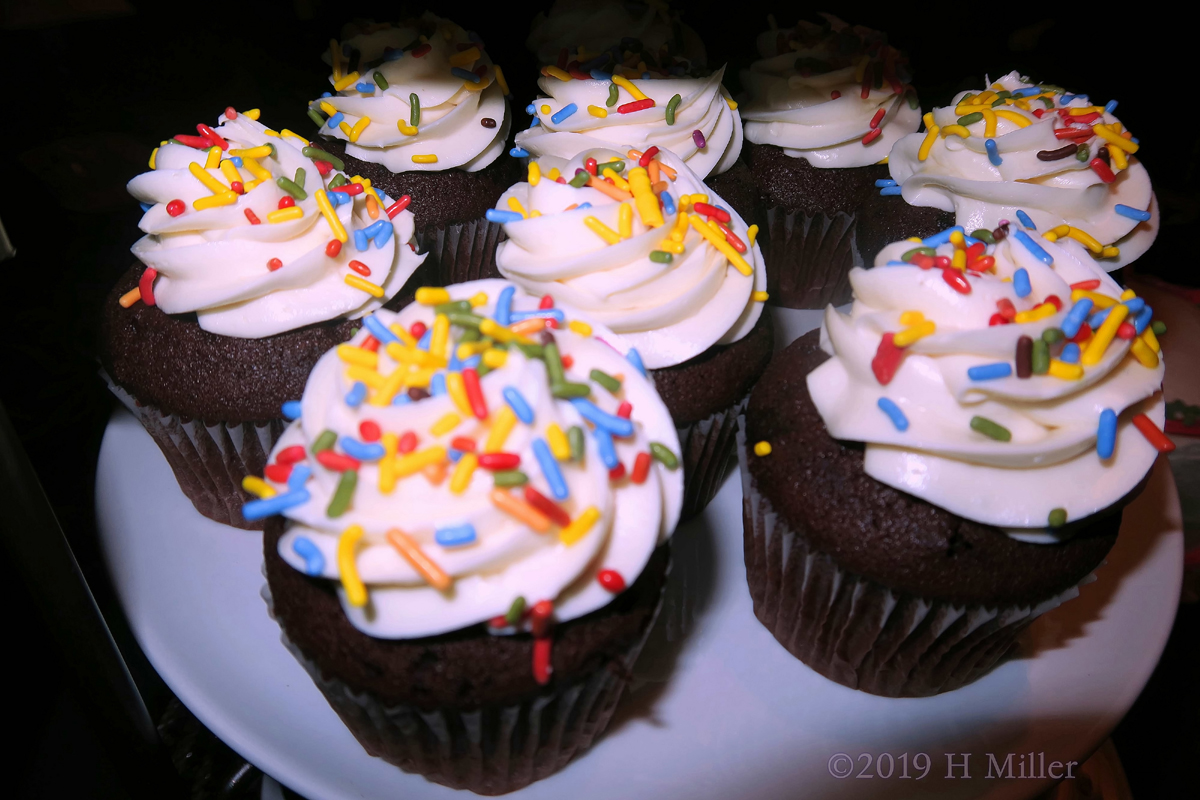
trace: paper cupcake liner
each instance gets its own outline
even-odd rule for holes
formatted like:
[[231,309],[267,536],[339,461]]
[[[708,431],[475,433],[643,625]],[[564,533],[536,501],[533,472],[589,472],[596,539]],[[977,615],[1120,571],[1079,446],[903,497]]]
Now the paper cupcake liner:
[[839,305],[849,302],[852,296],[848,275],[850,269],[863,263],[856,245],[856,219],[845,212],[809,214],[776,206],[765,211],[765,236],[758,237],[767,269],[769,304],[798,309],[824,308],[828,304]]
[[502,225],[482,218],[464,223],[456,223],[439,226],[429,225],[415,233],[419,252],[428,252],[428,260],[438,286],[443,286],[482,279],[502,277],[496,266],[495,258],[498,245],[507,238]]
[[[563,768],[572,758],[588,749],[605,730],[632,674],[633,667],[663,606],[661,593],[655,611],[638,641],[623,654],[598,666],[592,673],[568,685],[553,685],[520,703],[488,705],[474,710],[445,709],[425,711],[410,705],[386,706],[368,693],[356,692],[337,678],[329,678],[291,642],[281,627],[281,642],[301,664],[337,714],[367,752],[407,772],[420,774],[432,782],[485,795],[499,795],[518,790]],[[275,614],[268,584],[260,591],[273,619]]]
[[248,530],[263,530],[263,521],[246,522],[241,513],[242,505],[252,497],[241,488],[242,479],[249,475],[262,475],[272,448],[286,426],[282,419],[258,424],[250,422],[239,423],[203,422],[168,413],[155,406],[140,404],[102,372],[110,389],[141,423],[162,451],[173,471],[180,488],[201,514],[217,522]]
[[681,449],[681,464],[684,471],[684,498],[681,516],[681,521],[687,520],[703,511],[719,490],[734,461],[734,451],[737,429],[737,420],[744,410],[748,400],[748,396],[737,403],[702,420],[677,428]]
[[927,696],[956,689],[983,676],[1010,652],[1018,635],[1039,615],[1078,595],[1078,584],[1034,606],[992,608],[960,605],[909,595],[841,569],[831,557],[811,547],[802,532],[791,528],[760,493],[746,466],[744,419],[740,417],[737,447],[742,480],[745,560],[755,615],[788,651],[818,673],[842,685],[883,696]]

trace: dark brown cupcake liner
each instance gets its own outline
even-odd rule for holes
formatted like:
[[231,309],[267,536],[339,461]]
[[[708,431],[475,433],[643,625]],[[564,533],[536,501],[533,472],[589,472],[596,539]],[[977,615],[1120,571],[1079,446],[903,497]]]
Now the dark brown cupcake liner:
[[464,223],[453,223],[442,226],[427,226],[415,233],[419,253],[428,253],[426,264],[430,267],[427,273],[436,282],[432,285],[442,286],[489,278],[503,278],[496,266],[496,252],[499,244],[507,238],[502,225],[482,218]]
[[765,229],[758,239],[766,264],[769,304],[796,309],[824,308],[828,304],[839,305],[849,302],[852,296],[848,275],[851,268],[863,264],[856,245],[856,218],[844,212],[810,213],[773,206],[764,211]]
[[684,471],[684,496],[681,521],[687,520],[703,511],[719,490],[734,463],[734,452],[737,430],[737,420],[744,411],[749,395],[741,401],[702,420],[677,428],[681,451],[681,465]]
[[819,674],[848,687],[888,697],[928,696],[962,687],[987,673],[1012,650],[1017,638],[1036,617],[1078,595],[1078,584],[1033,606],[993,608],[957,605],[897,591],[842,569],[830,556],[811,547],[802,531],[791,528],[759,492],[747,466],[743,416],[737,433],[737,448],[743,487],[744,548],[748,582],[756,617],[788,651]]
[[[281,626],[281,641],[305,669],[339,717],[368,753],[407,772],[419,774],[432,782],[485,795],[498,795],[515,791],[559,771],[576,756],[587,750],[604,732],[632,674],[633,667],[662,609],[661,592],[654,613],[636,644],[578,680],[564,685],[552,684],[534,696],[517,703],[488,705],[473,710],[443,709],[428,711],[406,704],[387,706],[368,693],[355,691],[339,679],[328,677],[291,642]],[[263,584],[262,595],[275,619],[269,585]]]
[[271,450],[286,426],[282,419],[259,423],[229,423],[192,420],[164,412],[156,406],[139,404],[133,397],[112,382],[107,374],[101,373],[110,389],[140,422],[159,447],[169,464],[181,489],[199,513],[217,522],[248,530],[263,530],[263,521],[246,521],[241,514],[242,505],[253,498],[241,488],[242,481],[247,475],[260,476],[267,464]]

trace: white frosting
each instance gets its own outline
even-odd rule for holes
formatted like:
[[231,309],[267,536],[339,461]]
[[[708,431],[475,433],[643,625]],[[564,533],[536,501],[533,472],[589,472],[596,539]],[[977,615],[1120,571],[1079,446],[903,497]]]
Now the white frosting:
[[[412,638],[457,630],[505,614],[518,595],[530,605],[545,598],[554,602],[556,620],[570,620],[606,605],[614,596],[596,581],[598,570],[613,569],[632,585],[657,545],[672,533],[682,506],[682,469],[668,470],[655,461],[645,482],[611,481],[589,434],[583,463],[558,462],[571,496],[559,504],[574,519],[585,507],[596,506],[602,517],[576,544],[562,544],[556,528],[541,534],[498,509],[491,501],[492,474],[479,467],[462,494],[451,493],[448,478],[435,486],[421,473],[401,479],[391,493],[380,492],[378,462],[362,462],[350,510],[334,520],[325,515],[340,475],[307,458],[313,473],[305,485],[312,499],[284,513],[294,522],[279,544],[279,555],[295,568],[306,572],[306,561],[293,548],[299,536],[309,539],[323,554],[323,578],[340,579],[335,547],[342,530],[360,524],[366,535],[356,549],[355,564],[370,597],[366,607],[351,606],[340,589],[344,610],[356,628],[380,638]],[[519,455],[531,485],[548,497],[552,496],[530,445],[535,437],[545,438],[549,424],[587,426],[571,402],[552,398],[544,364],[511,347],[505,365],[483,376],[480,383],[491,415],[486,423],[464,413],[461,424],[437,437],[429,428],[448,412],[459,412],[449,395],[435,396],[405,405],[350,407],[343,399],[354,383],[335,350],[321,357],[310,376],[302,402],[302,416],[285,431],[274,452],[299,444],[308,449],[325,429],[358,439],[360,422],[373,420],[387,433],[416,432],[419,450],[463,436],[476,438],[481,450],[495,412],[504,406],[503,388],[516,387],[534,410],[534,424],[517,423],[502,449]],[[595,384],[590,399],[611,415],[623,399],[632,404],[633,436],[615,439],[617,454],[628,471],[653,440],[679,453],[677,436],[669,415],[650,382],[613,347],[629,347],[599,325],[590,338],[562,328],[553,332],[561,351],[575,360],[566,371],[567,380],[586,383],[592,368],[624,376],[619,398]],[[455,582],[446,593],[431,587],[383,537],[393,527],[406,532]],[[473,310],[490,317],[505,282],[490,279],[447,287],[455,301],[486,292],[488,304]],[[435,542],[435,528],[471,523],[478,535],[474,544],[446,548]],[[380,310],[375,317],[385,324],[433,323],[433,308],[414,303],[398,314]],[[513,310],[537,309],[538,300],[517,290]],[[381,350],[382,373],[396,366]],[[368,336],[364,330],[351,343],[359,343]]]
[[[864,469],[875,479],[977,522],[1030,534],[1045,529],[1052,509],[1066,509],[1068,522],[1081,519],[1116,503],[1144,477],[1158,453],[1131,424],[1132,415],[1144,412],[1161,427],[1165,415],[1160,390],[1164,364],[1147,369],[1130,354],[1130,342],[1115,337],[1102,358],[1077,381],[1037,374],[973,381],[966,372],[973,366],[1013,361],[1019,336],[1039,338],[1044,330],[1061,325],[1072,305],[1070,284],[1099,279],[1098,293],[1116,298],[1122,292],[1081,245],[1071,239],[1053,243],[1037,237],[1037,242],[1054,260],[1046,265],[1011,235],[994,248],[995,273],[969,277],[970,294],[960,294],[947,284],[940,269],[923,270],[912,265],[855,269],[849,274],[856,296],[848,315],[828,307],[822,329],[822,347],[834,356],[807,376],[809,391],[832,437],[867,442]],[[900,314],[917,310],[936,323],[936,332],[911,344],[891,383],[880,385],[870,367],[883,333],[901,331]],[[1040,321],[988,326],[1000,299],[1010,300],[1018,312],[1032,309],[1052,294],[1063,300],[1063,310]],[[1120,416],[1114,457],[1101,460],[1096,451],[1098,420],[1106,407]],[[1011,431],[1011,442],[996,441],[970,428],[973,416],[988,418]],[[908,419],[909,429],[900,432],[876,403],[883,396],[893,401]],[[877,257],[882,266],[917,245],[907,240],[889,245]],[[1025,298],[1018,297],[1010,280],[1017,269],[1026,269],[1033,291]],[[939,246],[938,255],[951,255],[952,245]],[[1060,344],[1050,350],[1057,359]]]
[[[892,149],[889,160],[890,175],[902,186],[902,198],[911,205],[932,207],[956,214],[956,223],[968,232],[981,228],[995,228],[1001,219],[1015,220],[1018,208],[1028,214],[1042,232],[1064,224],[1084,230],[1103,244],[1116,244],[1121,250],[1119,259],[1103,261],[1110,270],[1129,262],[1146,251],[1157,233],[1157,216],[1149,176],[1136,156],[1129,156],[1127,170],[1111,165],[1118,177],[1107,185],[1088,164],[1071,156],[1051,161],[1038,160],[1037,152],[1058,150],[1073,142],[1087,142],[1092,158],[1106,141],[1097,136],[1085,140],[1057,139],[1053,131],[1065,125],[1056,110],[1045,108],[1041,100],[1029,100],[996,106],[1031,122],[1025,128],[1006,118],[997,118],[994,139],[1002,164],[993,166],[986,151],[985,120],[966,125],[970,138],[939,134],[924,161],[919,156],[925,132],[904,137]],[[954,105],[933,110],[933,120],[940,128],[957,123],[956,108],[968,93],[956,95]],[[995,90],[1015,91],[1032,86],[1013,72],[988,85]],[[1116,213],[1116,204],[1153,212],[1156,218],[1142,223]],[[1092,105],[1086,97],[1076,96],[1063,106],[1061,93],[1054,96],[1056,108],[1082,108]],[[1109,125],[1120,122],[1110,113],[1103,112],[1097,123]],[[1044,109],[1041,119],[1032,113],[1034,109]]]
[[[496,262],[501,273],[534,294],[549,294],[605,323],[635,346],[650,369],[680,364],[715,345],[732,343],[744,337],[757,321],[764,303],[753,298],[755,291],[766,291],[766,273],[759,245],[749,246],[743,258],[754,268],[751,276],[743,275],[711,244],[689,225],[683,243],[686,250],[665,264],[652,261],[648,255],[659,248],[679,217],[664,213],[664,225],[657,229],[644,226],[638,213],[633,214],[632,236],[611,246],[585,225],[587,217],[595,217],[616,232],[621,203],[593,187],[576,188],[546,178],[553,167],[569,180],[590,156],[602,164],[618,159],[627,163],[626,175],[637,163],[625,154],[609,150],[587,150],[568,162],[553,158],[539,159],[542,177],[535,187],[524,181],[513,186],[502,195],[496,207],[508,211],[510,198],[516,198],[528,212],[539,211],[542,215],[504,224],[507,238],[498,248]],[[746,222],[716,195],[674,154],[660,150],[659,160],[676,170],[677,179],[667,185],[678,209],[683,195],[702,194],[731,214],[730,229],[746,242]],[[569,205],[586,203],[592,207],[566,210]]]
[[[230,150],[248,149],[270,143],[276,155],[255,160],[271,176],[239,197],[233,204],[196,210],[192,202],[214,194],[189,171],[189,164],[205,165],[207,152],[170,141],[156,151],[153,170],[131,179],[127,190],[141,202],[151,204],[138,225],[147,234],[131,247],[135,257],[160,273],[154,285],[155,302],[168,314],[195,312],[203,330],[241,338],[260,338],[339,317],[354,318],[372,312],[396,294],[425,258],[408,246],[414,231],[414,216],[405,209],[391,221],[394,234],[380,247],[374,242],[362,253],[349,241],[335,258],[326,255],[326,247],[334,235],[318,208],[314,193],[326,185],[312,160],[301,154],[302,142],[292,136],[268,135],[264,126],[241,113],[234,120],[223,120],[215,132],[228,141]],[[269,223],[269,215],[288,194],[275,183],[277,177],[295,178],[297,168],[304,168],[306,199],[294,201],[304,216],[277,223]],[[353,203],[343,203],[335,211],[347,232],[375,224],[366,212],[364,194]],[[368,281],[382,287],[384,296],[377,298],[344,282],[353,259],[370,268]],[[257,177],[245,165],[237,171],[245,185],[251,186]],[[178,216],[171,216],[165,207],[173,200],[182,200],[185,210]],[[205,170],[224,185],[231,183],[219,168]],[[277,257],[283,265],[272,272],[267,263]],[[261,223],[252,224],[245,211],[250,210]]]
[[639,39],[646,50],[657,53],[665,43],[673,52],[686,58],[695,66],[703,66],[705,62],[705,48],[700,38],[692,28],[672,17],[664,4],[585,0],[555,0],[548,14],[541,11],[535,18],[525,46],[536,54],[540,64],[554,64],[564,47],[573,54],[581,47],[588,54],[596,54],[626,38]]
[[[727,171],[736,161],[741,149],[743,137],[741,117],[730,105],[731,98],[721,82],[724,67],[706,78],[680,77],[637,79],[629,81],[656,104],[652,107],[624,114],[618,113],[617,108],[636,99],[624,88],[619,88],[619,98],[613,106],[607,106],[611,80],[565,80],[545,75],[538,80],[544,94],[532,104],[539,124],[516,134],[516,144],[534,157],[551,156],[568,159],[585,150],[608,147],[645,149],[653,145],[671,151],[684,160],[694,173],[704,177]],[[674,124],[667,125],[665,113],[667,104],[677,93],[682,99],[675,111]],[[576,112],[558,122],[553,117],[570,104],[576,105]],[[699,148],[692,134],[696,129],[702,133],[706,146]],[[599,117],[589,112],[589,106],[605,109],[607,116]]]
[[[908,104],[905,91],[912,92],[894,72],[903,68],[903,59],[895,49],[884,45],[871,57],[870,68],[884,72],[885,62],[889,79],[863,97],[859,62],[866,54],[861,44],[849,52],[842,50],[839,33],[852,42],[874,42],[883,36],[861,26],[852,28],[831,16],[829,29],[802,21],[794,31],[770,30],[759,35],[757,45],[761,58],[740,74],[747,97],[740,106],[748,141],[779,146],[791,157],[802,157],[817,168],[854,168],[882,162],[898,139],[919,129],[922,112]],[[881,108],[885,113],[876,125],[882,132],[865,145],[862,140],[873,130],[871,123]]]
[[[407,49],[402,56],[359,71],[360,77],[334,96],[316,100],[309,106],[331,117],[325,103],[343,114],[346,128],[323,126],[322,132],[347,141],[346,152],[353,157],[387,167],[391,172],[434,171],[456,168],[473,173],[486,167],[504,151],[511,120],[505,96],[496,78],[496,67],[484,51],[479,59],[458,68],[471,71],[483,64],[487,69],[478,85],[452,73],[450,59],[460,51],[459,45],[470,46],[475,44],[461,27],[427,12],[419,22],[435,28],[427,40],[432,49],[420,58],[411,55],[421,31],[415,25],[384,28],[351,38],[348,43],[360,51],[363,64],[385,57],[384,48]],[[402,131],[411,123],[411,94],[417,94],[421,117],[415,133]],[[348,130],[364,117],[371,121],[352,143]],[[388,89],[380,89],[373,76],[379,72],[386,80]],[[413,156],[437,155],[436,162],[414,161]],[[358,84],[369,84],[372,91],[358,92]],[[497,123],[491,129],[482,124],[486,117]]]

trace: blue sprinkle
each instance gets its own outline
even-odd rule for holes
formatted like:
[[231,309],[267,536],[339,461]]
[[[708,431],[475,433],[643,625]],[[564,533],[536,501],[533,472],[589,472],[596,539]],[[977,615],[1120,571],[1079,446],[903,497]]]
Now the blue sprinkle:
[[1067,339],[1072,338],[1077,334],[1080,327],[1091,311],[1094,305],[1091,299],[1085,297],[1076,302],[1072,307],[1061,324],[1060,328]]
[[1134,144],[1140,144],[1140,140],[1136,137],[1131,137],[1129,141]]
[[1141,312],[1145,306],[1145,300],[1139,297],[1135,297],[1122,302],[1128,309],[1128,315],[1133,316]]
[[1073,342],[1068,342],[1063,348],[1059,357],[1064,363],[1073,364],[1078,363],[1080,356],[1080,348],[1078,344]]
[[897,404],[888,398],[884,397],[880,397],[877,402],[878,407],[889,417],[896,429],[902,432],[907,430],[909,426],[909,421]]
[[1013,234],[1033,255],[1047,265],[1053,265],[1053,257],[1051,256],[1030,237],[1023,230],[1016,230]]
[[631,348],[626,355],[626,358],[643,376],[647,376],[647,371],[641,357],[636,348]]
[[562,309],[552,308],[550,309],[540,309],[528,311],[513,311],[510,316],[510,321],[514,323],[529,319],[553,319],[560,323],[565,323],[565,317]]
[[1096,447],[1098,456],[1102,459],[1111,458],[1115,450],[1117,427],[1117,416],[1113,409],[1107,408],[1101,412],[1097,431],[1097,442]]
[[342,112],[338,111],[326,121],[327,126],[332,129],[337,129],[341,122],[344,121],[344,115]]
[[374,237],[374,242],[377,248],[382,249],[392,236],[394,231],[393,225],[388,221],[380,220],[385,224]]
[[1089,99],[1087,95],[1083,94],[1078,94],[1074,95],[1070,94],[1064,94],[1061,100],[1061,104],[1065,106],[1066,105],[1075,99],[1082,99],[1086,103]]
[[901,187],[897,185],[883,187],[879,192],[880,196],[894,196],[901,195],[902,191]]
[[895,260],[887,262],[886,266],[912,266],[907,262]]
[[1021,298],[1027,297],[1032,291],[1028,272],[1023,268],[1019,268],[1014,273],[1012,282],[1014,290],[1017,296]]
[[597,452],[602,462],[606,468],[610,470],[617,467],[620,462],[615,450],[613,439],[610,433],[602,428],[597,427],[592,433],[593,437],[596,442]]
[[482,361],[482,356],[478,354],[472,356],[461,362],[461,369],[478,369]]
[[1137,334],[1140,335],[1150,323],[1153,315],[1153,310],[1150,306],[1145,306],[1135,319],[1133,323]]
[[1104,112],[1108,114],[1112,114],[1116,109],[1118,105],[1118,101],[1114,100],[1110,100],[1104,107]]
[[511,314],[512,302],[515,291],[515,287],[509,286],[501,290],[497,303],[495,311],[495,320],[498,325],[505,326],[509,325],[511,321]]
[[[523,148],[519,147],[515,147],[509,150],[510,156],[514,157],[523,158],[529,156],[529,152]],[[537,121],[535,117],[535,124]]]
[[324,91],[320,96],[322,98],[327,98],[332,96],[332,93],[328,91]]
[[373,94],[376,87],[374,83],[361,82],[355,85],[355,90],[361,93],[368,94]]
[[385,48],[383,59],[386,62],[396,61],[404,56],[405,51],[402,49]]
[[570,401],[575,407],[580,415],[600,428],[608,431],[615,436],[626,437],[633,434],[634,428],[631,420],[605,412],[593,403],[585,398],[574,398]]
[[954,226],[931,236],[923,240],[922,245],[926,247],[935,247],[949,242],[951,234],[956,231],[966,234],[962,226]]
[[332,206],[336,208],[342,204],[344,199],[344,193],[333,191],[328,191],[327,196]]
[[590,202],[585,202],[578,205],[575,210],[587,209],[592,207]]
[[234,166],[238,168],[242,168],[244,163],[242,158],[239,156],[231,156],[229,160],[233,163]]
[[599,69],[592,69],[589,73],[592,78],[596,80],[606,81],[611,80],[612,74]]
[[293,539],[293,551],[305,560],[305,573],[311,576],[319,575],[323,572],[325,562],[324,557],[319,548],[307,537],[300,536]]
[[532,424],[534,420],[533,410],[517,388],[510,386],[506,386],[502,391],[502,395],[506,402],[520,421],[525,424]]
[[452,67],[450,71],[455,76],[475,84],[478,84],[481,80],[479,75],[464,68],[458,67]]
[[532,115],[536,114],[536,109],[535,104],[531,103],[525,109],[526,113]]
[[139,202],[139,207],[140,205],[142,211],[145,212],[152,208],[153,204],[146,203],[142,202]]
[[445,373],[439,371],[432,376],[430,382],[430,392],[432,396],[443,396],[447,394],[446,379]]
[[968,247],[980,242],[981,240],[975,238],[968,235],[964,233],[964,242]]
[[361,461],[376,461],[382,458],[386,451],[381,443],[365,443],[350,437],[342,437],[339,442],[344,452],[351,457]]
[[449,460],[453,463],[457,463],[461,458],[463,454],[463,451],[452,448],[447,449],[447,456]]
[[485,217],[488,221],[502,224],[516,222],[523,220],[525,218],[519,212],[496,209],[488,209],[485,213]]
[[400,341],[396,335],[390,330],[385,325],[376,315],[372,314],[362,320],[364,326],[370,334],[384,345],[394,342]]
[[999,166],[1003,163],[998,151],[997,145],[994,139],[989,138],[985,140],[985,147],[990,163],[994,166]]
[[363,229],[357,229],[353,231],[354,237],[355,247],[358,252],[365,252],[368,248],[369,244],[368,237]]
[[554,498],[561,501],[567,499],[569,495],[568,489],[557,462],[543,438],[535,438],[532,443],[533,451]]
[[554,124],[558,124],[564,121],[573,115],[579,110],[575,103],[570,103],[551,116],[551,120]]
[[304,464],[295,464],[289,476],[287,482],[289,490],[293,490],[302,489],[305,483],[312,474],[311,468]]
[[648,71],[644,71],[641,76],[643,80],[649,80],[650,78],[650,74]]
[[1030,96],[1041,93],[1041,88],[1032,86],[1020,89],[1011,93],[1012,98],[1021,98]]
[[1115,212],[1122,216],[1139,221],[1148,221],[1151,217],[1151,212],[1140,210],[1124,204],[1116,204],[1114,208]]
[[393,406],[399,406],[408,404],[412,402],[411,397],[405,392],[399,392],[394,397],[391,404]]
[[1101,310],[1092,315],[1088,320],[1089,326],[1094,330],[1100,327],[1107,317],[1112,307]]
[[879,179],[875,181],[875,187],[880,188],[897,185],[896,181],[891,179]]
[[457,353],[457,348],[452,348],[451,355],[446,368],[447,372],[461,372],[462,368],[462,364],[458,358]]
[[1027,213],[1019,209],[1016,212],[1017,219],[1023,226],[1030,229],[1037,230],[1037,227]]
[[367,389],[366,384],[360,381],[356,381],[346,395],[344,399],[346,404],[353,408],[359,407],[365,399],[367,394]]
[[301,402],[297,400],[284,402],[281,409],[283,417],[290,420],[298,419],[301,415]]
[[435,541],[443,547],[457,547],[474,543],[477,537],[473,525],[468,523],[458,526],[435,529]]
[[989,364],[970,367],[967,371],[969,379],[976,381],[990,380],[1008,377],[1013,373],[1011,364],[1007,362],[998,362]]
[[389,223],[385,220],[379,220],[364,228],[363,231],[367,237],[372,238],[376,236]]
[[307,490],[296,490],[278,494],[270,498],[248,501],[242,508],[242,514],[245,520],[254,521],[280,513],[285,510],[305,503],[311,498]]
[[660,195],[660,199],[662,200],[665,211],[667,215],[674,215],[676,212],[676,206],[673,198],[669,192],[663,191]]
[[432,333],[432,329],[428,328],[418,341],[417,346],[419,350],[429,351]]

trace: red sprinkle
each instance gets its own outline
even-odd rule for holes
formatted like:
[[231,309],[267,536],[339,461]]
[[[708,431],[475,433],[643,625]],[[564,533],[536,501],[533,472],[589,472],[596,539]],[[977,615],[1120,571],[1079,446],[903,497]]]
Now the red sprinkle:
[[942,269],[952,268],[952,261],[950,257],[946,256],[936,256],[934,262],[934,267]]
[[725,232],[726,241],[739,253],[744,253],[748,250],[746,244],[735,234],[731,231],[727,230]]
[[276,462],[282,464],[292,464],[306,459],[306,451],[302,445],[295,445],[286,448],[278,453],[276,457]]
[[1038,118],[1041,119],[1047,110],[1039,108],[1040,109],[1034,109],[1032,113]]
[[526,501],[545,515],[553,522],[561,527],[566,527],[570,522],[570,518],[567,512],[555,503],[541,494],[527,483],[524,488],[524,496]]
[[411,198],[408,194],[401,196],[401,197],[386,209],[389,219],[393,218],[411,204]]
[[359,432],[363,441],[370,442],[380,441],[382,434],[380,426],[376,422],[369,420],[363,420],[359,426]]
[[506,616],[501,615],[492,618],[487,622],[488,627],[494,630],[502,630],[510,627]]
[[269,271],[273,272],[283,267],[282,261],[278,258],[273,258],[268,260],[267,265]]
[[408,431],[401,435],[398,441],[397,448],[397,452],[401,454],[406,454],[413,451],[416,447],[418,442],[416,433]]
[[731,221],[731,217],[728,212],[704,202],[693,203],[693,207],[698,214],[715,218],[718,222],[727,223]]
[[229,146],[227,141],[218,134],[209,126],[202,124],[197,124],[196,128],[199,133],[213,145],[217,146],[222,150],[227,150]]
[[595,176],[597,175],[597,161],[593,158],[586,158],[584,164],[584,168],[590,175]]
[[989,326],[1008,324],[1010,321],[999,313],[994,313],[989,320]]
[[532,666],[534,677],[539,685],[547,685],[554,670],[551,661],[551,640],[547,638],[536,638],[533,643],[533,662]]
[[934,257],[919,253],[911,257],[910,262],[924,270],[928,270],[935,266],[936,260]]
[[1146,414],[1138,414],[1131,419],[1133,423],[1152,446],[1162,453],[1170,453],[1175,449],[1175,445],[1155,424]]
[[875,356],[872,360],[871,365],[872,370],[881,385],[886,385],[890,383],[903,358],[904,353],[903,349],[896,346],[893,340],[894,334],[890,332],[885,332],[882,337]]
[[545,636],[548,631],[550,621],[554,608],[553,602],[549,600],[541,600],[534,604],[529,611],[529,618],[532,632],[534,636],[540,638]]
[[427,328],[426,324],[419,320],[410,325],[410,334],[415,338],[419,340],[424,334],[426,332]]
[[342,471],[357,470],[360,466],[360,462],[356,459],[344,454],[338,454],[331,450],[326,450],[319,452],[316,456],[317,460],[320,464],[328,469],[340,472]]
[[245,194],[244,184],[240,181],[231,181],[230,188],[234,192],[239,195]]
[[969,263],[983,256],[986,246],[982,241],[979,241],[966,248],[966,256],[968,263]]
[[1115,176],[1110,167],[1101,158],[1097,157],[1089,161],[1089,166],[1093,169],[1103,182],[1107,184],[1115,181]]
[[1094,134],[1090,128],[1058,128],[1053,131],[1054,136],[1059,139],[1070,139],[1089,138]]
[[428,42],[426,42],[413,49],[411,52],[412,57],[416,58],[420,58],[426,55],[431,51],[432,47]]
[[176,141],[187,146],[197,149],[207,149],[213,146],[213,142],[205,137],[201,136],[183,135],[177,135],[172,138]]
[[475,440],[469,437],[461,436],[451,439],[451,447],[462,452],[475,452],[477,448],[477,444]]
[[1085,322],[1080,327],[1075,336],[1069,338],[1068,341],[1077,343],[1081,343],[1092,337],[1093,332],[1089,324]]
[[371,271],[369,267],[361,262],[356,260],[351,260],[348,264],[349,268],[360,275],[367,276],[371,276]]
[[616,414],[619,417],[629,419],[632,411],[632,404],[627,401],[623,401],[618,407]]
[[488,406],[480,385],[478,373],[475,368],[467,368],[462,371],[463,381],[466,394],[474,416],[480,420],[486,420],[488,416]]
[[256,225],[261,224],[260,220],[253,211],[249,208],[245,208],[244,213],[247,218],[252,225]]
[[621,114],[626,114],[650,108],[654,106],[654,100],[651,98],[647,98],[634,101],[618,106],[617,111]]
[[1096,289],[1101,285],[1100,279],[1092,279],[1071,284],[1070,287],[1073,290],[1088,290],[1088,291]]
[[232,120],[237,118],[238,113],[231,105],[225,109],[224,113],[227,120]]
[[864,136],[861,141],[862,144],[868,144],[878,138],[882,135],[882,128],[875,128]]
[[1014,320],[1017,312],[1011,300],[1006,298],[995,301],[1000,314],[1007,320],[1011,321]]
[[373,352],[377,352],[380,345],[380,341],[369,335],[367,337],[360,346],[364,349]]
[[624,464],[620,462],[618,462],[617,466],[609,470],[609,477],[610,481],[619,481],[625,477],[626,471]]
[[871,85],[873,81],[873,65],[868,64],[864,71],[861,89],[861,99],[868,99],[871,88]]
[[554,308],[554,299],[551,295],[547,294],[540,299],[538,306],[539,310],[546,310]]
[[326,245],[325,252],[328,257],[336,257],[341,253],[342,243],[337,239],[333,239]]
[[277,202],[278,209],[283,209],[295,206],[295,200],[289,195],[285,195]]
[[876,112],[870,122],[870,129],[877,129],[879,125],[886,113],[886,109],[880,108]]
[[1137,335],[1136,330],[1132,324],[1128,322],[1122,322],[1115,333],[1117,337],[1124,340],[1132,340]]
[[278,483],[286,483],[293,469],[293,464],[287,464],[277,463],[266,466],[264,470],[264,477],[273,482]]
[[153,284],[158,272],[153,268],[147,266],[139,280],[139,289],[142,301],[148,306],[155,306],[155,298],[153,292]]
[[183,214],[186,208],[186,207],[183,201],[179,199],[175,199],[166,204],[166,210],[169,215],[173,217],[177,217]]
[[659,153],[659,146],[650,146],[642,155],[638,161],[639,166],[644,168],[648,166],[649,162]]
[[991,256],[982,256],[972,263],[970,264],[971,268],[979,272],[986,272],[992,270],[995,264],[995,259]]
[[626,586],[625,580],[616,570],[604,569],[598,572],[597,577],[598,581],[602,587],[613,594],[617,594],[625,590]]
[[480,468],[491,470],[509,470],[516,469],[520,464],[521,460],[519,455],[514,453],[486,453],[478,456],[478,464]]
[[1051,294],[1046,297],[1044,302],[1049,302],[1055,307],[1056,311],[1061,311],[1063,304],[1061,300],[1057,295]]
[[832,91],[831,92],[831,99],[836,99],[840,98],[841,94],[839,90],[834,90]]
[[355,196],[362,193],[364,191],[362,183],[349,183],[329,190],[344,193],[351,196]]
[[319,174],[323,176],[328,175],[331,170],[332,172],[332,164],[327,161],[316,159],[314,159],[314,164],[317,169]]
[[636,484],[641,484],[646,480],[652,461],[651,455],[647,452],[639,452],[635,460],[631,476],[631,480]]
[[[565,354],[561,356],[562,365],[565,369],[569,369],[574,365],[573,355]],[[548,320],[548,322],[554,322],[554,320]]]
[[1102,116],[1097,112],[1093,112],[1088,114],[1071,117],[1071,120],[1076,123],[1088,124],[1092,123]]
[[944,281],[956,291],[962,294],[968,294],[972,291],[970,284],[963,273],[953,268],[943,270],[942,274]]
[[566,70],[572,77],[578,80],[590,80],[591,76],[579,70],[578,68],[573,67]]

